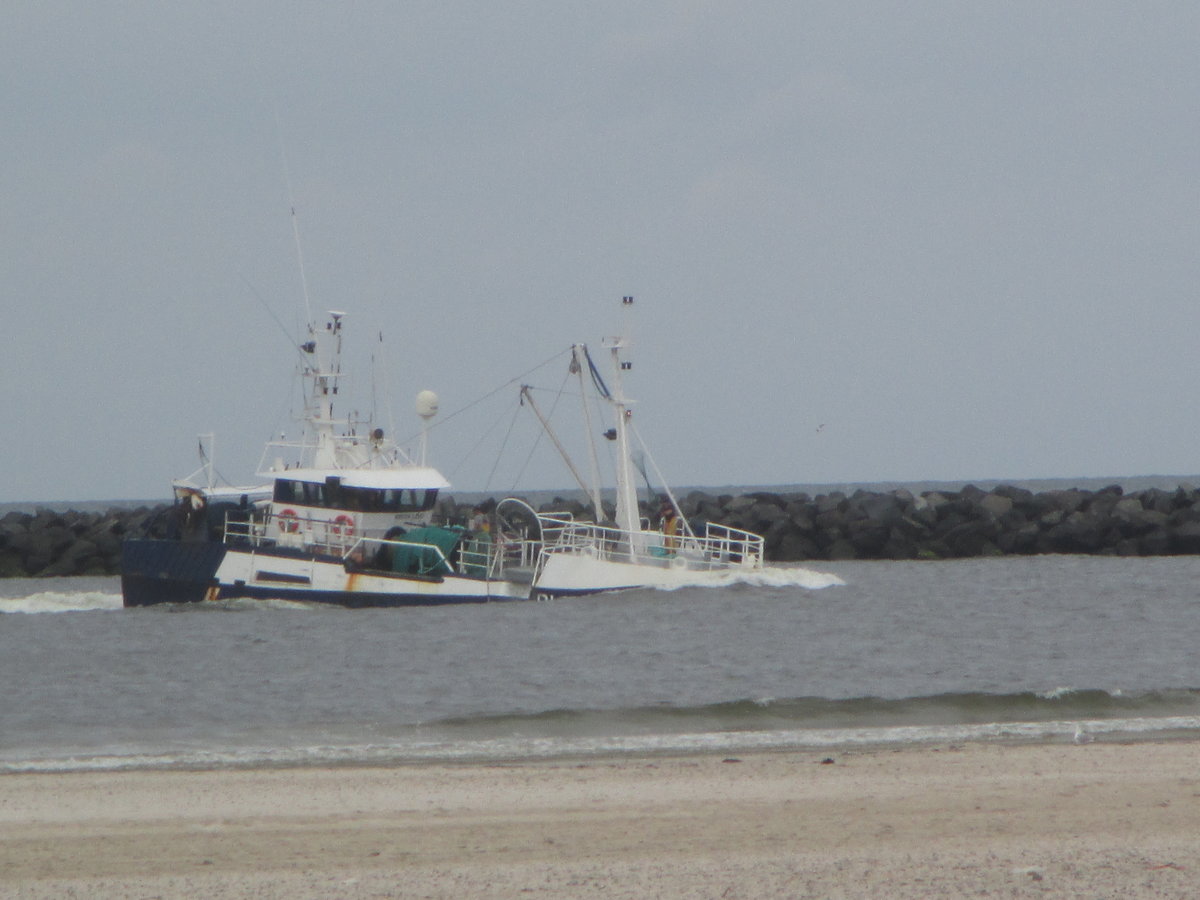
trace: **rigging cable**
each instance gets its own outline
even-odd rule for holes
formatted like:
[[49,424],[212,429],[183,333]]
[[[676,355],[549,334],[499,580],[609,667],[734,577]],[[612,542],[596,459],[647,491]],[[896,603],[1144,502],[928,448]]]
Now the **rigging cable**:
[[297,341],[265,299],[244,274],[238,275],[246,286],[283,333],[292,349],[303,359],[303,353]]
[[[579,352],[573,352],[569,373],[577,376],[579,380],[581,407],[583,413],[587,438],[587,447],[589,454],[590,474],[591,480],[589,493],[591,498],[596,522],[603,522],[604,515],[600,493],[600,480],[598,456],[596,446],[595,434],[592,429],[592,422],[589,407],[589,399],[586,393],[581,368],[579,364]],[[582,350],[586,353],[586,347],[581,347]]]
[[485,492],[490,490],[492,480],[495,476],[496,471],[503,456],[519,415],[519,405],[513,411],[509,426],[485,484],[483,489]]
[[[203,466],[207,468],[211,474],[209,478],[210,486],[214,485],[219,481],[230,487],[234,486],[232,482],[227,479],[221,471],[217,469],[213,458],[209,457],[204,448],[202,438],[199,442],[199,453]],[[211,441],[215,442],[215,435],[209,435]],[[216,475],[215,481],[211,475]]]
[[[542,436],[548,432],[548,428],[544,427],[539,431],[528,456],[515,477],[511,490],[515,491],[517,484],[523,475],[539,445],[541,441]],[[569,370],[555,396],[554,402],[550,410],[549,418],[553,417],[556,408],[564,393],[566,384],[571,377]],[[523,396],[529,396],[532,404],[532,396],[528,394],[529,386],[523,386]],[[571,466],[569,459],[566,459],[567,465]],[[537,417],[542,420],[540,412]]]
[[586,344],[583,347],[584,354],[587,361],[592,380],[601,396],[607,400],[611,400],[612,396],[591,356]]
[[[501,421],[508,413],[508,409],[504,408],[496,418],[480,435],[473,446],[469,448],[449,470],[448,477],[453,481],[456,474],[462,467],[481,446],[494,431]],[[506,434],[500,453],[497,458],[497,465],[509,436]],[[518,412],[514,411],[512,417],[514,421]],[[511,422],[508,431],[511,435],[512,426]],[[487,485],[482,489],[487,490]],[[490,475],[488,481],[490,485]]]
[[656,478],[661,485],[672,506],[678,515],[686,534],[692,538],[696,537],[686,517],[682,513],[682,508],[669,485],[659,469],[652,455],[646,447],[645,443],[635,425],[631,421],[630,428],[642,451],[644,460],[649,462]]
[[[532,373],[548,365],[571,351],[569,349],[558,352],[546,360],[532,367],[521,374],[510,379],[501,385],[454,412],[449,414],[430,426],[430,430],[443,426],[458,416],[466,412],[523,379]],[[419,433],[409,436],[403,443],[419,438]]]

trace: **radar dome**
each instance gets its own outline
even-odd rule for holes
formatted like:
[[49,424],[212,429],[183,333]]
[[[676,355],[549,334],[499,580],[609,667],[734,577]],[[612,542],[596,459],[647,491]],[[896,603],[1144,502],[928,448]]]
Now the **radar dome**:
[[416,402],[416,410],[419,416],[425,419],[431,418],[437,414],[439,407],[439,398],[433,391],[427,390],[423,390],[417,395]]

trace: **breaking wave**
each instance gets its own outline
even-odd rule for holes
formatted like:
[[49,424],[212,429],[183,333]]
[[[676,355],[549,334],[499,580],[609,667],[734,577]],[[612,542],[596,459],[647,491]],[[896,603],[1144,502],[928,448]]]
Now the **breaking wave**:
[[798,567],[768,567],[735,579],[735,583],[745,583],[753,586],[775,588],[798,587],[813,590],[836,586],[845,586],[846,582],[837,575]]
[[8,598],[0,598],[0,613],[24,613],[28,614],[73,612],[102,610],[109,611],[123,608],[122,595],[98,591],[42,591],[24,597]]
[[328,765],[384,765],[427,762],[475,762],[625,755],[844,750],[857,747],[924,746],[960,742],[1023,742],[1080,743],[1195,738],[1200,732],[1200,691],[1184,689],[1127,694],[1100,690],[1058,690],[1009,694],[959,693],[904,698],[760,698],[680,708],[646,707],[605,710],[551,710],[541,713],[444,719],[414,725],[333,730],[314,741],[312,732],[290,733],[285,729],[264,741],[261,734],[245,744],[229,735],[206,746],[133,746],[32,752],[13,749],[0,753],[0,772],[98,771],[187,768],[206,769]]
[[743,586],[774,589],[793,588],[816,590],[837,586],[843,586],[847,583],[837,575],[798,567],[777,567],[767,566],[761,569],[740,571],[735,569],[716,573],[698,572],[694,581],[686,580],[678,584],[657,588],[668,591],[674,591],[686,588],[717,588]]

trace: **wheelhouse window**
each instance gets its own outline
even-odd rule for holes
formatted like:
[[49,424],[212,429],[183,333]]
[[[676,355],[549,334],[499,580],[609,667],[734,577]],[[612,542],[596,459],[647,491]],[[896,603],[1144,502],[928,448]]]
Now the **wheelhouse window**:
[[371,513],[397,513],[420,512],[432,509],[437,502],[438,489],[402,489],[354,487],[331,482],[309,482],[286,479],[276,479],[274,486],[274,502],[279,503]]
[[344,508],[365,512],[401,513],[427,511],[435,505],[438,493],[437,489],[383,489],[354,487],[342,485],[341,492]]
[[304,493],[303,482],[280,479],[275,479],[273,499],[276,503],[304,505]]
[[277,479],[274,484],[273,500],[278,503],[293,504],[314,507],[328,506],[329,494],[324,483],[318,483],[284,479]]

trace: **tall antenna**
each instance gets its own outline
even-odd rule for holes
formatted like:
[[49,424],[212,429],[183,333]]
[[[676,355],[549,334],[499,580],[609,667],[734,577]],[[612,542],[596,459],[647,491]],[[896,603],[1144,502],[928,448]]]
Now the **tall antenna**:
[[299,270],[303,297],[305,304],[306,315],[309,322],[313,321],[303,258],[297,217],[294,205],[291,206],[291,216],[295,243],[298,260]]
[[286,186],[288,193],[294,239],[298,261],[302,292],[305,305],[306,321],[311,324],[313,320],[310,303],[296,211],[294,195],[279,115],[277,106],[274,111]]

